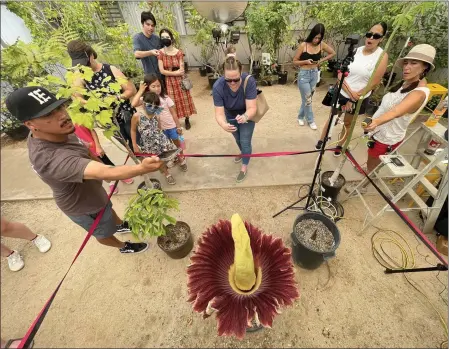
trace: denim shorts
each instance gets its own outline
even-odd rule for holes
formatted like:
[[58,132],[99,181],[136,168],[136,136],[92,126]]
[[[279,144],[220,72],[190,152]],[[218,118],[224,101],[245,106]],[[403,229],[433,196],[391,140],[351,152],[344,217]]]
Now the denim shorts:
[[[110,237],[115,234],[117,229],[115,221],[112,212],[112,204],[110,200],[106,206],[103,216],[100,221],[93,234],[94,237],[98,239],[102,239]],[[92,214],[88,214],[80,216],[68,216],[72,221],[80,226],[88,232],[91,227],[99,213],[99,212]]]
[[167,137],[168,138],[172,140],[176,140],[180,137],[179,136],[177,132],[177,128],[171,128],[173,129],[169,129],[163,130],[163,132]]

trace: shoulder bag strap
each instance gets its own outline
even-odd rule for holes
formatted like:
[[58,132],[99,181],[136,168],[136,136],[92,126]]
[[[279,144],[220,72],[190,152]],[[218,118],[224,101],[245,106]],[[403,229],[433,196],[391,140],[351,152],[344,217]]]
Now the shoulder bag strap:
[[252,75],[248,74],[244,81],[244,95],[246,98],[246,88],[248,81],[251,76]]

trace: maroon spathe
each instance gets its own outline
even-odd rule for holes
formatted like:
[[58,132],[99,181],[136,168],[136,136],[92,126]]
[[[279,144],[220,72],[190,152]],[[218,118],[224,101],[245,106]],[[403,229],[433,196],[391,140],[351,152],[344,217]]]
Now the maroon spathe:
[[280,307],[292,305],[295,299],[300,296],[294,280],[294,269],[291,259],[291,250],[285,247],[281,239],[268,235],[263,234],[259,229],[246,222],[245,225],[249,235],[256,269],[262,268],[262,281],[260,287],[252,294],[246,295],[236,293],[229,284],[228,277],[229,268],[234,262],[234,242],[232,238],[231,221],[220,221],[219,223],[211,227],[203,234],[191,259],[192,264],[188,268],[188,280],[189,302],[193,303],[194,310],[207,316],[205,312],[210,300],[212,308],[216,310],[218,325],[218,334],[228,336],[234,335],[241,340],[244,336],[247,328],[257,313],[260,323],[265,327],[271,327]]

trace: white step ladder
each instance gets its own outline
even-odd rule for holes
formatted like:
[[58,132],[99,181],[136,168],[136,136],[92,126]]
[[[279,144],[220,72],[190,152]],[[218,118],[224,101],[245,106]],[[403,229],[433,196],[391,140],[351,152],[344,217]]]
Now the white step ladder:
[[[391,200],[395,204],[405,196],[410,196],[417,206],[413,208],[401,208],[402,211],[420,210],[425,221],[423,231],[425,234],[431,232],[434,226],[443,205],[448,195],[447,160],[448,153],[447,142],[444,136],[446,129],[441,123],[429,128],[423,123],[407,137],[402,144],[388,155],[384,155],[380,157],[382,162],[369,174],[370,178],[377,182],[382,190]],[[348,195],[343,202],[353,197],[358,196],[366,207],[367,211],[362,229],[363,232],[370,224],[381,216],[386,211],[392,211],[388,203],[378,212],[374,214],[360,190],[370,182],[365,177]],[[404,155],[398,154],[409,142],[409,140],[420,132],[422,133],[416,152],[412,154]],[[393,179],[396,178],[404,178],[404,187],[396,194],[392,192],[385,181],[385,179]],[[440,149],[433,155],[427,155],[424,151],[430,138],[438,140],[444,148]],[[426,192],[435,199],[430,207],[426,203],[413,189],[417,184],[421,184]],[[440,172],[441,178],[438,189],[425,177],[434,167]],[[397,167],[391,160],[395,158],[399,159],[405,166]],[[423,167],[421,165],[423,160],[428,163]],[[411,161],[407,161],[405,157],[412,157]]]

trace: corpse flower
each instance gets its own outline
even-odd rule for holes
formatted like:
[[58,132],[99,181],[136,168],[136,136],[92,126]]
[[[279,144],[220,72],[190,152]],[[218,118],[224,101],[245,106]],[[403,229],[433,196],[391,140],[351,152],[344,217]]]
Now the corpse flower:
[[221,221],[207,230],[198,243],[197,247],[187,271],[189,299],[195,311],[202,313],[204,318],[209,317],[215,310],[218,323],[218,335],[235,336],[241,340],[244,336],[247,328],[251,328],[253,323],[257,326],[272,327],[274,316],[280,312],[280,307],[291,305],[300,296],[294,281],[294,270],[292,262],[290,249],[286,248],[281,239],[268,235],[263,234],[259,229],[248,223],[243,221],[238,214],[233,214],[231,221]]

